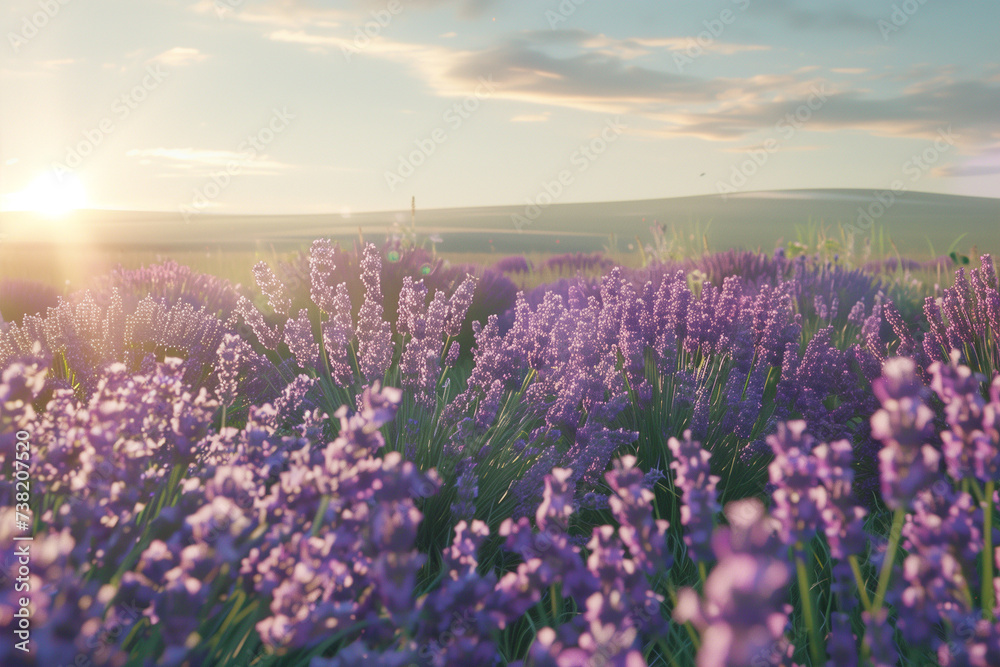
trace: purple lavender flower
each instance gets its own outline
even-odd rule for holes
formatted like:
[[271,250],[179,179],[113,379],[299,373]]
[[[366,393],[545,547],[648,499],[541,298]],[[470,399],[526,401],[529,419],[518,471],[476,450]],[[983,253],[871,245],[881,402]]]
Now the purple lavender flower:
[[852,630],[850,617],[847,613],[835,612],[831,616],[831,632],[827,639],[827,649],[830,659],[828,667],[857,667],[859,658],[856,637]]
[[711,474],[709,462],[712,454],[701,447],[699,443],[692,440],[690,430],[686,430],[683,435],[684,439],[670,438],[668,444],[675,459],[669,465],[675,472],[675,483],[682,492],[681,521],[685,528],[684,540],[692,560],[697,563],[708,561],[711,557],[711,537],[715,524],[715,517],[721,509],[718,503],[716,486],[720,477]]
[[531,272],[531,265],[524,255],[512,255],[502,258],[493,264],[493,268],[504,273],[511,273],[518,274]]
[[731,528],[717,528],[713,539],[713,548],[718,561],[705,582],[703,597],[690,588],[680,590],[674,614],[679,622],[692,622],[701,632],[701,647],[697,656],[698,667],[740,666],[750,664],[776,664],[781,657],[774,655],[774,647],[779,644],[788,621],[789,608],[784,601],[791,572],[785,560],[777,557],[770,526],[762,505],[757,500],[736,501],[727,506],[726,513],[731,521]]
[[305,370],[316,369],[319,365],[319,347],[313,334],[312,326],[307,309],[301,309],[295,318],[289,318],[284,328],[284,340],[300,368]]
[[253,267],[253,273],[260,290],[268,299],[268,303],[276,314],[284,316],[288,315],[291,304],[291,298],[284,283],[277,277],[267,263],[262,261]]
[[[981,377],[966,366],[957,364],[961,354],[956,350],[952,352],[950,365],[936,362],[929,369],[933,378],[931,386],[945,405],[945,414],[949,428],[941,433],[942,448],[949,475],[956,480],[973,476],[982,482],[997,481],[1000,470],[1000,439],[997,434],[996,423],[997,408],[1000,404],[996,399],[997,390],[993,388],[989,405],[983,398],[981,391]],[[1000,374],[993,381],[994,386],[1000,386]]]
[[628,455],[613,462],[613,470],[607,473],[606,479],[614,494],[609,499],[609,506],[620,526],[618,533],[622,543],[627,546],[637,567],[650,576],[671,566],[672,558],[667,550],[666,532],[669,525],[667,521],[652,519],[655,494],[648,488],[647,476],[636,467],[636,457]]
[[926,441],[931,437],[933,413],[923,402],[925,390],[917,377],[915,363],[909,359],[898,357],[885,362],[882,377],[873,382],[873,390],[883,407],[871,416],[872,435],[884,443],[879,455],[882,480],[882,495],[887,505],[894,509],[908,507],[921,489],[928,487],[938,476],[940,453]]
[[349,359],[348,349],[354,334],[354,325],[351,313],[351,304],[349,295],[345,284],[341,283],[337,286],[330,305],[329,319],[321,324],[323,343],[331,376],[340,385],[352,385],[354,377],[354,372]]
[[866,318],[866,307],[864,299],[860,299],[853,306],[848,316],[848,323],[849,323],[857,327],[862,327]]
[[393,355],[390,325],[383,318],[383,300],[381,286],[381,260],[377,249],[372,243],[365,246],[364,257],[361,263],[362,279],[365,286],[365,299],[358,316],[358,355],[362,375],[367,382],[372,382],[384,376]]
[[336,291],[332,284],[333,277],[337,267],[336,250],[329,239],[316,239],[312,244],[309,254],[310,296],[313,302],[324,312],[331,313],[336,310],[335,298]]
[[345,407],[337,413],[341,421],[341,435],[323,450],[321,467],[302,459],[280,474],[279,481],[258,504],[269,524],[263,548],[254,548],[243,562],[241,572],[253,576],[258,593],[271,596],[270,615],[256,626],[264,642],[272,646],[309,646],[334,628],[367,626],[362,634],[376,640],[392,636],[395,627],[407,627],[415,623],[420,610],[411,597],[417,574],[427,557],[414,549],[417,527],[422,517],[412,499],[413,489],[429,487],[431,496],[439,484],[434,475],[424,475],[395,451],[374,459],[385,442],[377,428],[393,417],[402,395],[398,390],[380,390],[377,385],[366,389],[360,398],[359,411],[351,415]]
[[899,655],[894,642],[892,625],[888,622],[888,610],[882,609],[874,614],[868,611],[862,612],[862,617],[865,627],[864,643],[871,652],[871,664],[877,667],[895,667],[898,663]]
[[229,318],[236,309],[239,298],[249,293],[242,285],[233,285],[229,281],[210,274],[197,272],[172,260],[168,260],[135,269],[126,269],[120,265],[96,281],[95,300],[102,305],[107,305],[117,292],[123,300],[125,309],[132,310],[141,299],[149,296],[157,301],[169,304],[185,302],[197,309],[202,308],[224,320]]
[[[859,505],[853,489],[854,475],[852,465],[854,460],[853,447],[849,441],[842,440],[829,443],[821,443],[812,450],[817,462],[816,475],[825,488],[828,500],[822,510],[822,522],[832,558],[844,562],[852,555],[863,553],[867,538],[863,526],[866,511]],[[841,598],[848,606],[853,605],[853,599]]]
[[978,574],[974,564],[982,545],[982,512],[968,493],[956,493],[949,484],[941,480],[930,490],[922,491],[914,501],[914,510],[903,529],[904,547],[910,552],[903,564],[903,579],[905,583],[895,603],[900,612],[898,625],[907,641],[920,642],[932,633],[932,629],[945,619],[953,625],[957,623],[961,614],[970,612],[968,594],[978,583]]
[[827,489],[819,482],[819,466],[816,457],[812,455],[813,438],[805,433],[806,423],[800,420],[779,424],[777,434],[767,437],[775,456],[769,467],[770,481],[777,487],[773,493],[774,507],[771,514],[779,523],[781,536],[784,543],[794,547],[797,553],[801,553],[816,534],[828,502]]
[[461,521],[471,521],[476,514],[475,500],[478,496],[478,476],[476,472],[476,460],[472,458],[463,458],[456,467],[456,485],[457,501],[451,505],[451,513]]

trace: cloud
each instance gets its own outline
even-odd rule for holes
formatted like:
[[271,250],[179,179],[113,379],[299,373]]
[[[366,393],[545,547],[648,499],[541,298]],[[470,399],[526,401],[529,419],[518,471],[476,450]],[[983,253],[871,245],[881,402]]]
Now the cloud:
[[8,68],[0,68],[0,78],[25,78],[30,79],[54,75],[60,69],[72,65],[77,64],[81,61],[73,58],[61,58],[57,59],[52,59],[33,61],[20,66],[16,69]]
[[794,28],[802,30],[861,30],[876,31],[878,18],[863,14],[844,4],[833,4],[822,7],[802,6],[798,5],[792,0],[768,0],[754,4],[753,13],[766,13],[778,16]]
[[[752,151],[768,151],[769,146],[762,142],[752,145],[746,145],[723,148],[724,152],[738,153],[744,153]],[[821,150],[821,147],[813,145],[796,145],[786,144],[781,147],[782,152],[797,151],[806,151]]]
[[[333,28],[346,24],[350,25],[371,18],[371,12],[386,11],[389,0],[358,0],[340,3],[343,7],[335,8],[326,6],[318,0],[270,0],[251,4],[244,0],[198,0],[192,8],[195,12],[207,15],[218,15],[220,19],[234,18],[246,22],[288,28],[304,27]],[[413,8],[423,10],[428,10],[454,5],[458,16],[465,19],[481,18],[491,8],[500,4],[495,0],[397,0],[403,9]]]
[[539,114],[520,114],[512,117],[509,122],[547,122],[550,118],[550,112],[544,112]]
[[[465,19],[474,19],[482,17],[492,8],[501,4],[496,0],[398,0],[406,7],[413,7],[423,9],[434,9],[454,5],[458,16]],[[369,9],[384,8],[386,0],[363,0],[358,4]]]
[[935,176],[951,178],[978,177],[1000,174],[1000,145],[982,151],[977,155],[959,164],[952,164],[937,168],[932,172]]
[[159,63],[169,67],[179,67],[192,64],[206,60],[209,56],[199,51],[197,48],[175,47],[152,58],[151,61]]
[[[1000,119],[993,110],[1000,108],[1000,84],[971,80],[967,81],[940,81],[892,96],[878,97],[857,91],[831,92],[819,108],[810,111],[808,120],[801,125],[809,131],[859,130],[882,136],[934,139],[942,129],[952,128],[960,145],[969,147],[1000,140]],[[699,113],[683,114],[674,118],[675,122],[689,132],[711,139],[735,139],[756,129],[772,127],[789,113],[794,113],[804,99],[762,103],[751,101],[745,104]]]
[[1000,164],[996,165],[951,165],[947,167],[935,170],[935,175],[945,177],[973,177],[1000,174]]
[[676,52],[697,49],[699,53],[713,53],[721,55],[730,55],[753,51],[770,51],[772,46],[760,44],[743,44],[714,40],[708,43],[697,41],[695,37],[688,36],[653,38],[611,38],[604,34],[596,34],[580,29],[565,29],[545,31],[526,31],[521,38],[536,45],[570,45],[626,60],[668,52]]
[[268,159],[259,155],[251,159],[249,153],[226,150],[156,147],[158,148],[132,149],[127,152],[126,156],[137,160],[140,165],[154,165],[170,171],[162,175],[175,176],[207,175],[232,166],[234,162],[239,165],[241,174],[254,175],[273,175],[291,168],[292,165]]
[[324,29],[338,28],[350,21],[358,12],[326,7],[309,0],[274,0],[250,4],[243,0],[199,0],[193,7],[194,11],[201,14],[218,16],[220,20],[234,19],[242,22],[272,27],[295,28],[306,26]]
[[[409,69],[437,96],[458,97],[470,94],[486,76],[497,85],[493,98],[612,114],[629,114],[649,122],[629,130],[661,136],[693,136],[714,141],[738,141],[758,132],[772,130],[779,121],[795,111],[821,86],[826,99],[803,126],[808,131],[854,130],[887,137],[934,138],[941,129],[952,126],[962,146],[990,144],[1000,140],[1000,119],[993,110],[1000,108],[1000,83],[989,78],[959,80],[955,66],[913,65],[903,70],[871,73],[860,67],[835,69],[834,74],[851,74],[850,84],[830,82],[818,65],[806,65],[790,71],[741,77],[706,78],[675,72],[668,53],[686,45],[686,38],[640,38],[618,39],[577,29],[553,31],[525,31],[486,48],[465,51],[437,44],[396,41],[391,35],[381,35],[358,50],[349,36],[311,29],[279,29],[267,35],[272,40],[300,44],[315,51],[348,50],[357,57],[389,60]],[[835,11],[801,10],[783,0],[767,11],[781,11],[803,25],[833,24],[858,27],[859,17],[845,8]],[[714,44],[717,54],[728,55],[767,48],[757,44]]]

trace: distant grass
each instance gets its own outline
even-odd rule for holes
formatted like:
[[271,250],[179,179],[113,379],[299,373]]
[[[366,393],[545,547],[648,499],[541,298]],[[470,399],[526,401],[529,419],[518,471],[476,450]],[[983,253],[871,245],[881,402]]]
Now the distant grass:
[[[18,277],[51,285],[64,294],[89,287],[95,277],[105,274],[119,265],[131,269],[172,259],[197,271],[215,275],[237,284],[252,285],[254,281],[249,267],[263,260],[273,265],[309,248],[309,243],[290,243],[277,246],[272,242],[239,240],[239,245],[207,245],[195,249],[189,244],[103,246],[92,244],[71,243],[63,244],[46,239],[40,243],[0,242],[0,279]],[[627,239],[609,233],[602,253],[616,264],[627,267],[642,267],[658,261],[697,260],[704,255],[733,248],[718,229],[712,229],[710,223],[693,222],[689,225],[652,226],[646,236]],[[845,231],[843,225],[830,225],[811,219],[796,229],[795,238],[782,239],[780,243],[790,255],[809,254],[852,268],[860,268],[870,262],[880,262],[890,258],[902,259],[897,243],[882,225],[876,224],[865,237],[853,237]],[[922,242],[927,249],[925,253],[907,252],[904,257],[920,261],[951,254],[955,262],[946,270],[909,271],[901,268],[877,273],[887,284],[907,294],[932,294],[952,283],[954,270],[979,256],[980,248],[960,246],[963,235],[957,236],[948,248],[936,249],[928,238],[915,229],[902,245],[910,249]],[[494,252],[437,252],[437,256],[451,263],[489,266],[507,255],[522,254],[533,267],[541,267],[546,259],[561,253],[530,250],[522,253]],[[572,274],[535,268],[531,273],[509,276],[520,289],[527,290]],[[369,234],[364,240],[380,242],[385,236]],[[774,247],[756,247],[759,251],[770,252]]]
[[252,277],[249,268],[260,253],[241,250],[231,251],[220,248],[196,251],[182,248],[117,248],[113,249],[92,247],[74,248],[46,245],[0,244],[0,278],[17,277],[49,284],[66,293],[89,287],[94,277],[105,274],[119,265],[129,268],[139,268],[171,259],[198,271],[215,275],[243,284],[251,283]]

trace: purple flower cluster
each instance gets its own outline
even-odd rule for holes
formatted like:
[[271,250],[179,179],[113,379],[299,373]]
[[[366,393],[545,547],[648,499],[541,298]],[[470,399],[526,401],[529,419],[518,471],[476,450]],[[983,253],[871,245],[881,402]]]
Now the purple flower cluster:
[[[53,360],[65,386],[75,388],[83,394],[93,393],[102,372],[110,364],[121,363],[132,372],[148,368],[151,363],[169,357],[181,358],[185,381],[215,391],[219,383],[213,371],[216,364],[216,354],[226,335],[235,332],[236,318],[222,321],[203,306],[197,308],[183,300],[169,305],[148,295],[127,309],[115,289],[107,298],[107,305],[100,305],[88,291],[72,301],[64,300],[44,316],[37,315],[27,316],[20,325],[14,324],[0,334],[0,362],[5,364],[32,351],[37,342],[40,346],[40,355]],[[281,383],[279,371],[265,359],[256,355],[246,360],[254,366],[242,369],[242,376],[256,381],[240,387],[246,396],[261,402],[271,400],[275,394],[274,386]]]
[[715,517],[721,509],[718,503],[718,493],[716,487],[720,477],[711,474],[710,465],[711,453],[691,439],[691,431],[684,431],[684,439],[671,438],[668,443],[674,459],[669,466],[675,471],[675,484],[682,491],[681,522],[685,528],[684,541],[687,546],[690,558],[695,562],[703,562],[711,559],[711,539],[715,524]]
[[680,591],[674,615],[679,622],[690,622],[701,631],[701,646],[697,656],[698,667],[711,667],[784,664],[791,647],[782,642],[790,608],[786,601],[786,590],[791,571],[785,559],[780,556],[773,524],[759,501],[745,500],[729,504],[725,509],[730,526],[717,528],[712,539],[713,552],[718,561],[706,580],[702,596],[689,587]]
[[934,413],[924,402],[926,390],[917,376],[915,362],[898,356],[885,362],[883,375],[874,382],[872,388],[883,406],[871,416],[872,435],[882,441],[884,446],[879,454],[882,496],[887,505],[893,509],[910,507],[914,498],[923,489],[930,486],[938,477],[940,452],[928,442],[932,435]]
[[819,478],[819,462],[812,453],[814,442],[811,436],[805,433],[806,423],[802,420],[779,424],[777,434],[767,437],[774,453],[774,459],[769,467],[770,483],[776,487],[772,495],[773,501],[772,516],[778,523],[780,537],[784,543],[792,546],[799,555],[817,534],[828,499],[826,491]]
[[187,303],[196,309],[204,308],[206,312],[213,314],[224,320],[228,319],[236,309],[240,296],[247,296],[247,291],[240,285],[234,285],[229,281],[209,274],[201,273],[171,260],[135,269],[126,269],[120,266],[96,282],[94,292],[97,303],[105,304],[112,299],[115,291],[121,295],[125,308],[130,309],[147,296],[157,301],[169,304]]
[[557,585],[561,595],[584,601],[584,610],[569,623],[540,630],[528,656],[529,664],[561,665],[566,664],[645,664],[639,649],[641,636],[655,636],[667,629],[659,610],[663,599],[650,584],[671,566],[666,540],[667,522],[651,518],[653,494],[645,486],[645,475],[635,467],[635,457],[623,457],[605,477],[614,493],[609,502],[619,528],[607,525],[594,528],[587,546],[590,553],[585,565],[568,533],[573,511],[572,470],[555,468],[545,479],[545,492],[536,512],[537,533],[533,531],[527,518],[502,523],[499,534],[506,537],[506,547],[520,554],[524,561],[498,581],[497,590],[509,603],[508,612],[515,616],[539,601],[541,591]]
[[959,350],[964,360],[974,370],[991,376],[1000,370],[1000,293],[997,276],[992,257],[988,253],[980,257],[980,267],[971,270],[971,277],[966,275],[964,267],[957,270],[953,287],[944,289],[941,298],[925,297],[924,310],[929,329],[923,340],[923,350],[928,360],[939,360],[948,357],[952,350]]
[[969,367],[958,364],[959,354],[957,350],[952,353],[951,363],[936,362],[930,366],[929,371],[932,378],[931,387],[945,405],[946,422],[949,428],[941,433],[943,455],[949,475],[957,481],[967,478],[974,478],[983,483],[1000,481],[1000,383],[1000,375],[995,376],[989,388],[989,403],[984,399],[982,391],[982,377],[972,372]]

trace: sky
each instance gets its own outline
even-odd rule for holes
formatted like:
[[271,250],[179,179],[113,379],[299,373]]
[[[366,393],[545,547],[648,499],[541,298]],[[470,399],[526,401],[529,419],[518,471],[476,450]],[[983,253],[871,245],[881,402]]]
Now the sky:
[[412,196],[419,208],[630,200],[802,188],[907,189],[1000,198],[1000,3],[939,0],[805,2],[794,0],[637,1],[581,0],[498,1],[494,0],[4,0],[0,16],[0,210],[96,208],[214,213],[339,213],[409,209]]

